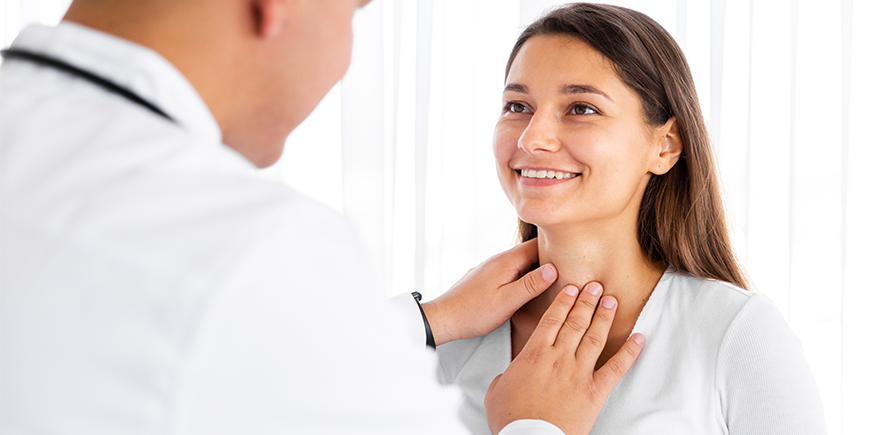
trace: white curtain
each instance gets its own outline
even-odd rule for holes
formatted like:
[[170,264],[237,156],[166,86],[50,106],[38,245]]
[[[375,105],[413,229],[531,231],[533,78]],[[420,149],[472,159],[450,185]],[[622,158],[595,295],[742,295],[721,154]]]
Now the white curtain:
[[[862,273],[870,264],[870,172],[862,168],[870,162],[870,142],[865,123],[870,117],[870,1],[862,0],[629,0],[608,2],[637,9],[657,20],[674,35],[688,56],[718,156],[738,253],[759,290],[773,298],[799,336],[823,396],[830,434],[870,434],[870,422],[864,415],[869,407],[870,375],[865,334],[870,328],[870,287]],[[260,175],[284,181],[347,214],[359,229],[389,294],[418,289],[429,299],[445,290],[471,267],[514,242],[515,215],[498,186],[490,149],[492,129],[499,112],[505,62],[518,31],[546,10],[564,2],[543,0],[376,0],[356,14],[354,58],[348,75],[289,139],[282,161]],[[21,26],[31,22],[56,23],[70,0],[1,0],[0,43],[8,45]]]

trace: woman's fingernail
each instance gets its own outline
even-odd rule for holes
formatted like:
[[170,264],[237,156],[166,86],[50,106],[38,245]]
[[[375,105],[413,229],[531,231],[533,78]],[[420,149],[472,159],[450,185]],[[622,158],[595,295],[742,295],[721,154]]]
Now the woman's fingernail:
[[587,285],[587,292],[593,296],[597,296],[601,294],[603,289],[601,285],[596,282],[594,282]]
[[579,294],[579,290],[576,286],[570,285],[564,288],[564,290],[566,294],[573,297],[577,296]]
[[609,296],[602,299],[601,304],[604,308],[611,309],[615,307],[616,305],[616,299],[612,297]]
[[545,281],[549,281],[553,280],[556,276],[556,271],[554,266],[550,264],[547,264],[542,267],[542,277]]
[[644,344],[644,338],[642,334],[636,334],[631,337],[632,340],[641,345]]

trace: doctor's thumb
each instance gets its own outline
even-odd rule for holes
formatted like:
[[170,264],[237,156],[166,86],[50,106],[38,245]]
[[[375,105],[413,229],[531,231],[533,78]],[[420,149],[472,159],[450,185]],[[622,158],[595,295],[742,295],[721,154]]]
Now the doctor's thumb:
[[558,272],[553,264],[547,263],[528,273],[512,284],[512,287],[506,296],[518,307],[523,305],[530,300],[542,293],[553,284],[558,276]]

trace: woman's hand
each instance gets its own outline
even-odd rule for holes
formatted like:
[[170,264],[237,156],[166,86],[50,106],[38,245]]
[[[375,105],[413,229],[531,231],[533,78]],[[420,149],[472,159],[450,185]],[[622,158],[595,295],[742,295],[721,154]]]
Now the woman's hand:
[[596,363],[604,347],[615,314],[617,300],[611,296],[605,296],[598,305],[603,289],[599,283],[590,282],[578,296],[578,288],[569,285],[559,294],[544,315],[523,349],[503,374],[496,377],[491,384],[485,399],[487,421],[493,434],[497,434],[510,422],[522,419],[539,419],[552,423],[569,435],[588,435],[608,396],[639,355],[644,340],[641,334],[634,334],[609,361],[595,372]]
[[504,323],[523,305],[546,290],[557,279],[557,272],[553,264],[547,264],[521,276],[526,271],[534,264],[538,262],[537,241],[534,239],[520,244],[505,252],[494,256],[470,271],[446,293],[432,301],[421,304],[429,322],[436,345],[459,339],[481,336],[492,332]]

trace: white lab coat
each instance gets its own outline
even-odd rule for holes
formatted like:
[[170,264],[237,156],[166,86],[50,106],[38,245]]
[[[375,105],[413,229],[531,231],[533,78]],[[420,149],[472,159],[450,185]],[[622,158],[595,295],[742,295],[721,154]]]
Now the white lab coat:
[[[5,61],[0,71],[0,336],[0,431],[4,434],[210,434],[449,434],[465,432],[454,415],[459,394],[434,383],[434,356],[422,346],[421,322],[415,304],[406,296],[402,310],[380,304],[360,244],[342,216],[282,185],[253,177],[250,163],[222,143],[218,126],[196,91],[173,66],[151,50],[74,24],[63,23],[57,27],[27,27],[12,46],[55,57],[120,84],[166,111],[177,125],[77,77],[22,61]],[[501,433],[562,433],[544,422],[519,422]]]

